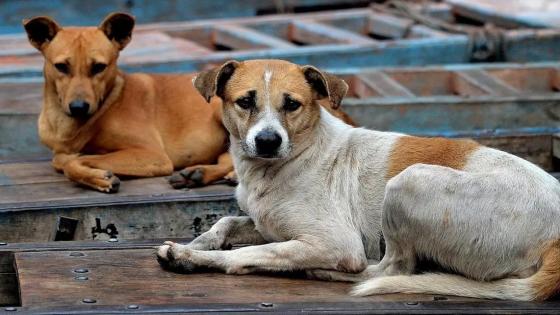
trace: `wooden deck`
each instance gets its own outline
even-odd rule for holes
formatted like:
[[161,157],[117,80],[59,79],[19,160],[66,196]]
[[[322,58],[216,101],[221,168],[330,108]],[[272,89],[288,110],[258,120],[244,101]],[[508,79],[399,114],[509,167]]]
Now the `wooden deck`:
[[205,273],[188,275],[171,273],[161,269],[155,259],[155,251],[152,247],[162,242],[157,240],[134,243],[66,242],[63,248],[47,244],[16,244],[0,247],[0,266],[0,274],[10,275],[15,281],[0,283],[0,305],[5,305],[4,309],[15,308],[18,312],[71,313],[83,313],[100,312],[104,313],[147,312],[177,313],[188,312],[258,312],[339,314],[343,312],[360,313],[442,313],[450,314],[469,313],[520,314],[540,312],[552,314],[560,306],[559,302],[535,303],[521,303],[477,300],[464,298],[426,295],[384,295],[359,298],[348,296],[349,283],[315,281],[304,279],[301,274],[232,276],[215,273]]

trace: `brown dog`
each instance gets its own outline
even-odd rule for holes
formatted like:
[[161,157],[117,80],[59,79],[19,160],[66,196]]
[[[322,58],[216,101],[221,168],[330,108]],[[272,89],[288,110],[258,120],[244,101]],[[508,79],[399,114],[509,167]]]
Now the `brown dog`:
[[45,78],[44,103],[39,120],[39,134],[43,143],[54,151],[53,166],[72,180],[103,192],[114,192],[118,190],[119,180],[115,175],[143,177],[170,175],[174,169],[192,166],[182,171],[181,181],[176,185],[203,185],[222,178],[233,170],[231,159],[226,152],[227,134],[221,123],[221,105],[218,99],[209,106],[191,84],[194,75],[172,75],[124,74],[116,67],[119,53],[130,41],[135,19],[127,14],[117,13],[110,15],[97,27],[62,28],[54,21],[46,17],[39,17],[23,22],[30,42],[45,57],[44,74]]
[[44,71],[44,103],[39,119],[39,134],[41,141],[54,152],[52,166],[72,180],[103,192],[117,192],[120,181],[115,175],[145,177],[170,175],[174,169],[187,168],[170,178],[170,182],[176,188],[206,185],[214,181],[233,177],[233,165],[227,150],[227,133],[222,124],[221,101],[216,97],[209,106],[192,85],[193,74],[180,75],[124,74],[117,67],[119,52],[130,42],[135,18],[123,13],[112,13],[97,27],[74,27],[62,28],[49,17],[37,17],[23,22],[31,44],[41,52],[45,58]]

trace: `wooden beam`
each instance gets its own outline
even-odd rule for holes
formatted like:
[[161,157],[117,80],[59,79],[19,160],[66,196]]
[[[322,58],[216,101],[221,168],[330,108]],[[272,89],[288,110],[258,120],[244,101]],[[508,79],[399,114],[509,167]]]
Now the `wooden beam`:
[[384,97],[414,97],[415,95],[409,90],[386,74],[380,71],[373,71],[367,72],[357,75],[357,78],[367,86],[372,89],[380,95]]
[[252,29],[238,25],[228,24],[218,24],[214,26],[213,39],[214,43],[230,47],[236,50],[265,49],[280,49],[295,48],[295,45],[285,40],[275,37],[270,36]]
[[294,20],[291,25],[290,35],[291,39],[302,43],[318,45],[323,44],[330,44],[337,43],[346,44],[369,45],[375,44],[376,41],[368,37],[339,28],[328,25],[307,20],[306,21]]
[[519,95],[519,91],[513,87],[507,84],[503,81],[494,76],[492,76],[487,72],[481,69],[471,69],[469,70],[463,70],[455,72],[458,76],[478,86],[492,95],[501,96],[512,96]]

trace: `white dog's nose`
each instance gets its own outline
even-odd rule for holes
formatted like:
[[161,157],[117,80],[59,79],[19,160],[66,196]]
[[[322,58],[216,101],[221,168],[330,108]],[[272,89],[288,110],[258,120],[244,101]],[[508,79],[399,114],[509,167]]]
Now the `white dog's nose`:
[[255,140],[255,144],[258,155],[262,157],[272,157],[277,154],[278,150],[282,143],[282,138],[276,131],[266,129],[266,130],[261,131],[256,135]]

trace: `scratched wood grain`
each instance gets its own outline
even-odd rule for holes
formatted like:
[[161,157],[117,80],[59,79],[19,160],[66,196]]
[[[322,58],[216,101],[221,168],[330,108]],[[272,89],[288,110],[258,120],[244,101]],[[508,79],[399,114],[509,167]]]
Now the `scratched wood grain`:
[[[28,307],[48,307],[64,305],[83,305],[82,300],[88,298],[97,300],[97,305],[124,305],[131,304],[146,305],[169,304],[239,303],[250,303],[269,302],[273,303],[322,302],[349,302],[414,301],[432,301],[434,296],[426,295],[386,295],[363,298],[352,297],[347,294],[351,287],[350,283],[314,281],[296,277],[263,275],[226,275],[218,273],[177,274],[162,270],[155,259],[155,250],[132,250],[82,251],[86,255],[82,257],[71,257],[68,251],[54,252],[16,253],[16,260],[19,278],[22,305]],[[86,281],[75,280],[77,268],[86,268],[90,271],[85,275],[90,279]],[[450,301],[467,301],[471,299],[450,297]]]

